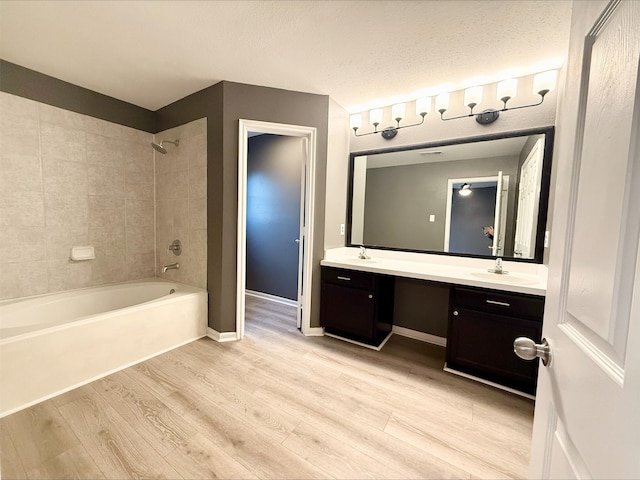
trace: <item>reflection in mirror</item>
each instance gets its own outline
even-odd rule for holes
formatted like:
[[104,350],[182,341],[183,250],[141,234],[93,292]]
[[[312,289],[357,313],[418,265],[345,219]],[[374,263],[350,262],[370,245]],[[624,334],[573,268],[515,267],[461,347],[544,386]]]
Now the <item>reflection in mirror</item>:
[[551,127],[490,137],[457,140],[446,144],[414,146],[396,150],[382,150],[352,154],[349,215],[351,221],[348,244],[409,251],[477,256],[496,256],[542,262],[544,229],[546,224],[553,131]]

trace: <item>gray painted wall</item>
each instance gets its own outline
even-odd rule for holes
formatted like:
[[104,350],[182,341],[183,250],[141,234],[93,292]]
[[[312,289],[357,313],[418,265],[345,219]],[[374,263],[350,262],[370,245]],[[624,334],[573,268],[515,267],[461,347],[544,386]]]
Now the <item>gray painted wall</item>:
[[441,337],[446,337],[447,329],[450,293],[450,285],[435,283],[426,281],[397,277],[395,285],[394,325]]
[[273,135],[261,135],[250,138],[248,142],[246,242],[246,288],[252,290],[293,300],[297,299],[299,249],[295,239],[299,238],[300,224],[300,208],[301,176],[304,157],[304,142],[302,138]]
[[472,194],[466,197],[461,196],[456,193],[452,195],[451,213],[450,236],[449,242],[450,250],[459,253],[482,255],[490,255],[493,241],[483,233],[482,227],[494,225],[497,186],[492,187],[473,188]]
[[[367,171],[366,204],[364,232],[364,243],[371,246],[380,245],[421,250],[442,251],[444,246],[445,221],[447,194],[447,182],[449,178],[455,178],[496,175],[498,170],[511,177],[508,199],[508,219],[514,214],[515,193],[514,182],[517,174],[518,156],[487,159],[480,159],[430,163],[371,169]],[[507,237],[512,235],[512,221],[508,221]],[[435,222],[429,222],[429,214],[435,214]]]
[[236,304],[237,200],[239,119],[317,127],[316,174],[316,191],[313,262],[311,293],[311,326],[319,326],[320,280],[320,262],[324,254],[324,210],[325,206],[328,116],[329,97],[325,96],[223,81],[199,92],[195,93],[159,110],[156,120],[156,129],[164,130],[203,117],[207,117],[207,141],[208,163],[207,175],[208,201],[207,205],[208,277],[207,287],[209,294],[209,326],[219,332],[235,332]]

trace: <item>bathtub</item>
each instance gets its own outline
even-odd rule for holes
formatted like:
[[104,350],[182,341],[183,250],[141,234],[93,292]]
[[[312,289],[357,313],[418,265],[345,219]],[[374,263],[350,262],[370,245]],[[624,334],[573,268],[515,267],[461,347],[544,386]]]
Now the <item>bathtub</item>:
[[207,295],[204,290],[182,284],[153,279],[106,286],[81,289],[0,302],[0,418],[7,415],[172,349],[206,335],[207,317]]

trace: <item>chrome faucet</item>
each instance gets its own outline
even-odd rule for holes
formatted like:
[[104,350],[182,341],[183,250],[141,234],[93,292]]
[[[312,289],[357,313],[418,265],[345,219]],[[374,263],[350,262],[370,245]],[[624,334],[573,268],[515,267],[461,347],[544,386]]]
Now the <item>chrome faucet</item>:
[[509,272],[505,270],[503,270],[502,262],[502,258],[497,258],[495,263],[495,267],[492,269],[488,269],[489,272],[497,274],[508,274]]
[[360,251],[358,257],[360,259],[370,259],[371,257],[367,255],[366,250],[367,249],[363,246],[360,246]]
[[169,270],[173,270],[173,269],[177,270],[180,268],[180,264],[178,263],[173,263],[175,264],[163,265],[162,268],[162,273],[166,273]]

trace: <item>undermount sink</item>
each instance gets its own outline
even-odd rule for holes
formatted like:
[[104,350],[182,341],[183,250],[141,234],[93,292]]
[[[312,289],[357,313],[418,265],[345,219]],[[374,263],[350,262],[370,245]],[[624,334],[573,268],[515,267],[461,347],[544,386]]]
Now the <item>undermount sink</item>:
[[363,259],[356,257],[350,257],[349,256],[348,261],[352,262],[361,263],[376,263],[377,261],[373,259],[369,258],[370,259]]
[[533,284],[538,283],[538,279],[534,277],[516,274],[507,273],[505,274],[499,274],[488,272],[470,272],[470,275],[486,280],[504,283],[517,284]]

